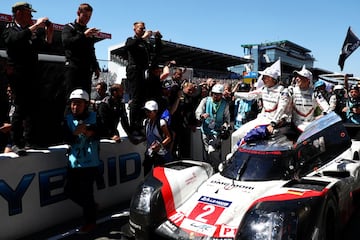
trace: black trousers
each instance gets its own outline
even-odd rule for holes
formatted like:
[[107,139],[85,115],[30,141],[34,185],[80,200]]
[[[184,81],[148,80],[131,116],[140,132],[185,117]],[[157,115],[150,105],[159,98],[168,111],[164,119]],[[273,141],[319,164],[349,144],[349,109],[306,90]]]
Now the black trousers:
[[142,123],[145,117],[144,109],[143,111],[142,107],[144,106],[146,98],[145,79],[145,69],[141,69],[134,67],[127,67],[127,76],[130,92],[130,99],[131,99],[129,116],[130,118],[130,126],[131,130],[138,130],[142,129]]
[[91,167],[87,168],[68,168],[66,182],[64,191],[66,196],[70,199],[77,204],[82,207],[85,224],[92,224],[96,223],[97,205],[94,198],[94,184],[98,171],[98,167]]
[[14,145],[18,145],[20,147],[24,147],[26,142],[31,142],[34,136],[33,130],[33,121],[37,111],[39,107],[37,100],[38,97],[36,93],[38,91],[37,87],[36,74],[36,69],[31,69],[26,66],[15,66],[12,74],[8,76],[9,78],[10,85],[14,95],[14,105],[15,109],[12,118],[12,122],[11,137]]
[[91,71],[90,66],[78,66],[74,64],[70,63],[69,65],[65,65],[64,70],[65,97],[66,102],[71,92],[75,89],[80,88],[87,91],[86,92],[90,95],[89,96],[91,95],[92,81],[92,76],[93,72]]

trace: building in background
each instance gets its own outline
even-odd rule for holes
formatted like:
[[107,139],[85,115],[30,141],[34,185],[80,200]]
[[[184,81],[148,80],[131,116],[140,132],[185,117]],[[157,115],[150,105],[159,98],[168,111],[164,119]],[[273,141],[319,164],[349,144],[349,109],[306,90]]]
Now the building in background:
[[[181,67],[185,67],[188,69],[192,69],[192,73],[188,76],[184,77],[191,81],[195,78],[207,78],[226,79],[239,78],[239,75],[231,71],[229,68],[233,66],[251,63],[253,60],[227,54],[204,49],[168,41],[163,40],[163,47],[159,56],[158,59],[160,65],[164,65],[164,63],[171,60],[175,60],[177,62],[177,66]],[[127,55],[124,43],[107,48],[108,50],[108,55],[110,59],[109,65],[109,70],[118,73],[118,79],[126,78],[126,73],[125,69],[127,62]]]
[[[251,63],[242,65],[234,67],[231,71],[241,72],[245,79],[248,81],[254,78],[257,78],[257,71],[263,70],[267,67],[271,65],[279,59],[281,59],[282,79],[285,83],[289,82],[289,79],[291,79],[293,71],[298,69],[305,65],[307,69],[313,70],[313,67],[315,59],[311,54],[311,50],[308,49],[297,44],[287,40],[271,42],[256,44],[245,44],[241,45],[244,50],[244,57],[254,61]],[[324,70],[324,74],[329,72]]]

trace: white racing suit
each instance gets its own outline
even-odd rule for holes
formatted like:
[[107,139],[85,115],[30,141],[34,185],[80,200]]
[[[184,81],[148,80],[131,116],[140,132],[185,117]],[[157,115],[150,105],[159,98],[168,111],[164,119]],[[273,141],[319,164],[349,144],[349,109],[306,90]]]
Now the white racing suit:
[[314,114],[316,107],[319,107],[323,113],[327,113],[331,111],[331,110],[327,101],[323,96],[321,92],[315,91],[311,88],[306,90],[302,90],[297,86],[293,87],[288,87],[291,98],[292,118],[292,123],[294,124],[298,131],[303,132],[306,127],[316,118]]
[[262,98],[263,106],[261,113],[258,114],[257,118],[243,125],[231,135],[231,146],[234,147],[249,131],[258,126],[263,125],[268,125],[272,122],[277,124],[283,119],[288,120],[289,116],[288,107],[290,99],[288,91],[284,86],[278,84],[274,86],[269,88],[265,86],[250,92],[236,92],[234,96],[237,98],[243,98],[249,100],[254,99],[258,99]]

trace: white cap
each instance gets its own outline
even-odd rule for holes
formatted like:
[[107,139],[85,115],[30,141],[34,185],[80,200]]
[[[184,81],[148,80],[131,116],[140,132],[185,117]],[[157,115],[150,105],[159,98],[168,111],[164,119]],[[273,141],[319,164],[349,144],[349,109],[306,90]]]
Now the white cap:
[[77,90],[73,90],[70,95],[69,99],[71,100],[72,99],[82,99],[86,101],[89,101],[89,95],[85,90],[79,89],[75,89]]
[[303,65],[302,69],[299,71],[295,71],[292,73],[299,75],[308,79],[311,81],[312,81],[313,77],[312,73],[307,69],[306,70],[305,65]]
[[148,101],[147,101],[144,106],[143,108],[150,111],[158,110],[158,105],[156,101],[152,100]]
[[258,72],[262,75],[269,76],[274,79],[277,80],[280,75],[281,75],[279,69],[274,68],[270,67],[267,67],[264,71],[260,71]]
[[344,88],[344,86],[339,84],[340,85],[336,85],[333,90],[335,91],[336,90],[343,90]]
[[222,94],[224,90],[224,88],[222,84],[215,84],[212,88],[211,92],[214,93],[220,93]]

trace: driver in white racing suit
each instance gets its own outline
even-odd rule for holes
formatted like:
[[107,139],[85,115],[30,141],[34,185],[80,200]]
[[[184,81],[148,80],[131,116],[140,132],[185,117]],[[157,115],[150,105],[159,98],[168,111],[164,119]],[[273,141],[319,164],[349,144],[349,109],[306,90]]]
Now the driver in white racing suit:
[[231,146],[236,147],[241,139],[251,130],[258,126],[263,125],[268,125],[272,132],[273,128],[281,126],[284,122],[288,121],[289,116],[287,110],[289,109],[288,105],[290,100],[289,94],[286,88],[278,83],[278,79],[280,75],[280,69],[276,69],[269,67],[262,71],[258,71],[262,76],[264,84],[261,88],[248,92],[237,92],[233,95],[237,98],[243,98],[249,100],[262,98],[263,106],[261,113],[258,114],[257,118],[243,125],[231,135]]
[[299,71],[294,71],[294,75],[296,86],[289,86],[288,88],[291,98],[292,120],[292,124],[296,129],[298,133],[303,132],[306,127],[316,118],[315,114],[315,110],[318,106],[320,108],[322,113],[325,114],[331,111],[330,107],[327,101],[320,91],[314,90],[312,84],[313,77],[311,72],[307,68],[306,70],[305,66]]

